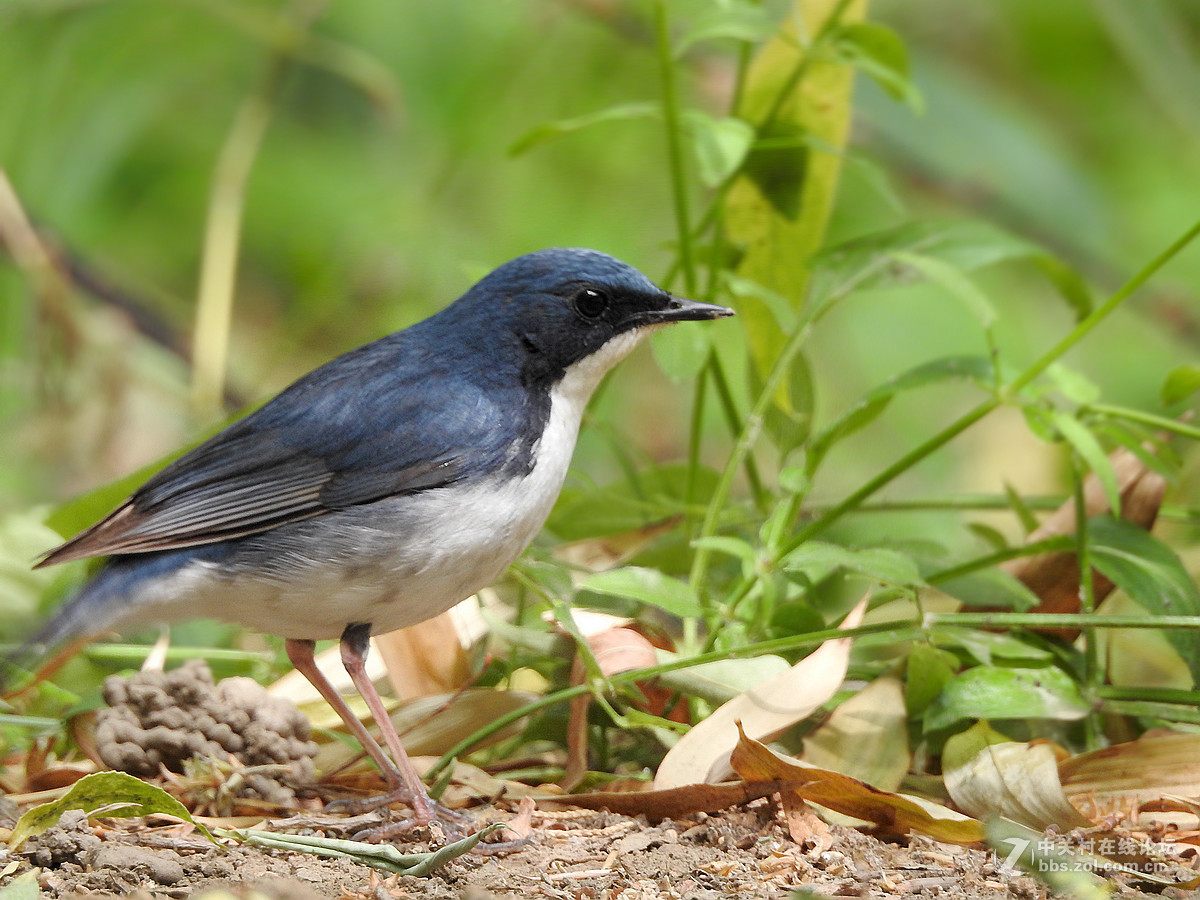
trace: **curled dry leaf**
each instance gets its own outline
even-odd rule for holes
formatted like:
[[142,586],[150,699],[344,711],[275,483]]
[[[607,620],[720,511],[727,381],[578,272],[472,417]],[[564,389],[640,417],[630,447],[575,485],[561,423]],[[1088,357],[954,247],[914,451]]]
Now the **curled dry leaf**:
[[766,781],[784,785],[802,799],[838,813],[872,823],[883,835],[902,835],[920,833],[949,843],[972,844],[984,840],[984,827],[981,822],[929,801],[882,790],[846,775],[813,767],[775,752],[763,744],[747,737],[739,728],[739,739],[730,759],[737,773],[751,785]]
[[[1080,610],[1080,576],[1076,553],[1060,552],[1018,558],[1002,565],[1003,569],[1026,585],[1039,599],[1039,603],[1031,612],[1049,614],[1068,614]],[[1121,499],[1121,517],[1149,531],[1156,520],[1167,483],[1162,475],[1147,467],[1140,457],[1122,447],[1109,455]],[[1027,544],[1075,532],[1076,522],[1075,503],[1073,497],[1062,505],[1028,536]],[[1110,511],[1104,488],[1093,472],[1084,478],[1083,491],[1085,508],[1089,518]],[[1112,592],[1113,583],[1096,571],[1093,577],[1093,590],[1097,602]],[[1078,629],[1042,629],[1070,641],[1078,635]]]
[[1072,805],[1065,794],[1059,776],[1059,762],[1053,746],[1045,742],[1021,743],[1008,741],[982,722],[947,741],[943,754],[944,781],[949,794],[958,808],[980,819],[991,819],[999,816],[1040,831],[1051,825],[1065,829],[1091,826],[1091,822]]
[[908,745],[908,725],[903,686],[897,677],[886,675],[873,681],[863,689],[837,706],[827,720],[804,739],[803,762],[846,774],[885,790],[897,790],[910,766],[911,756]]
[[[669,751],[657,771],[654,783],[656,789],[721,780],[729,773],[729,755],[737,743],[739,731],[759,740],[769,741],[813,713],[835,693],[844,679],[849,659],[851,639],[839,638],[827,642],[795,665],[725,703],[696,725]],[[868,601],[865,597],[844,619],[841,629],[855,628],[861,622]]]

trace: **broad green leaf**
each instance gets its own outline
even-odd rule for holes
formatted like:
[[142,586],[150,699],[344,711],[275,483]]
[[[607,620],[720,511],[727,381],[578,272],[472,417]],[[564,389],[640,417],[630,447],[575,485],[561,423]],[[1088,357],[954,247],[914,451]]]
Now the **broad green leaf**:
[[1011,575],[997,568],[989,568],[968,573],[946,581],[939,581],[936,586],[945,593],[956,598],[968,607],[998,607],[1018,612],[1027,610],[1037,606],[1039,599],[1028,587]]
[[[1137,603],[1153,615],[1200,615],[1200,592],[1180,559],[1171,548],[1137,525],[1111,516],[1099,516],[1088,521],[1093,564],[1098,571],[1128,594]],[[1192,629],[1167,629],[1166,637],[1184,660],[1195,682],[1200,684],[1200,633]]]
[[684,618],[699,616],[702,611],[698,598],[687,583],[669,576],[655,569],[636,567],[626,567],[589,575],[580,585],[581,590],[633,600],[662,609],[670,614]]
[[1071,446],[1100,483],[1110,510],[1119,515],[1121,505],[1120,486],[1111,460],[1093,433],[1080,421],[1066,412],[1059,411],[1052,414],[1055,427]]
[[[690,474],[688,466],[679,463],[639,469],[636,482],[624,479],[602,486],[564,488],[547,524],[552,532],[565,541],[573,541],[633,531],[677,515],[683,510],[688,496]],[[719,474],[707,467],[701,467],[695,474],[695,497],[710,497],[719,479]]]
[[1164,406],[1171,406],[1190,398],[1200,387],[1200,365],[1186,364],[1175,367],[1168,373],[1161,390],[1161,398]]
[[891,28],[872,22],[863,22],[837,27],[830,36],[839,58],[856,66],[872,78],[892,97],[905,103],[918,113],[923,112],[923,99],[910,77],[907,47],[901,37]]
[[693,541],[693,547],[704,548],[734,556],[752,567],[758,564],[759,556],[759,551],[749,543],[737,538],[726,536],[711,536]]
[[34,807],[22,815],[15,826],[9,841],[10,847],[17,849],[30,837],[41,833],[56,824],[63,812],[77,809],[89,813],[104,809],[103,816],[116,818],[141,816],[158,813],[174,816],[193,825],[210,840],[214,840],[208,830],[193,818],[185,806],[163,790],[129,774],[121,772],[101,772],[82,777],[58,800]]
[[701,110],[693,109],[685,112],[683,118],[684,126],[689,134],[697,163],[697,173],[702,183],[707,187],[714,188],[721,184],[741,167],[755,137],[754,127],[749,123],[735,117],[715,117]]
[[1053,660],[1054,655],[1049,649],[1031,643],[1016,633],[983,631],[979,629],[940,625],[930,631],[930,639],[938,646],[957,646],[982,665],[991,665],[997,660],[1027,661],[1032,662]]
[[0,900],[39,900],[41,893],[38,881],[38,870],[32,870],[19,876],[0,889]]
[[925,712],[925,729],[930,731],[947,727],[963,719],[1038,719],[1077,720],[1090,713],[1090,706],[1081,696],[1077,685],[1066,673],[1054,667],[1030,669],[978,666],[966,670],[950,681]]
[[652,335],[651,342],[654,357],[662,372],[673,382],[677,384],[694,377],[702,370],[708,359],[714,333],[712,329],[704,328],[702,323],[683,322],[669,328],[659,330]]
[[860,237],[825,249],[813,259],[812,315],[817,316],[844,297],[857,290],[881,289],[911,284],[926,278],[926,273],[914,267],[895,265],[894,254],[914,254],[926,259],[934,259],[964,273],[1000,263],[1019,260],[1029,260],[1041,266],[1079,317],[1081,307],[1091,308],[1086,288],[1074,272],[1037,245],[985,223],[972,221],[924,221],[904,224]]
[[1046,376],[1060,393],[1074,404],[1085,406],[1098,402],[1102,395],[1100,388],[1090,379],[1080,372],[1069,368],[1059,363],[1054,363],[1047,369]]
[[[665,673],[658,677],[658,681],[666,688],[703,700],[713,706],[719,706],[757,685],[791,668],[787,660],[777,656],[765,655],[746,659],[726,659]],[[664,650],[659,650],[657,655],[661,664],[678,660],[678,655]]]
[[917,565],[909,556],[893,550],[878,548],[871,548],[856,550],[818,541],[809,541],[786,555],[780,564],[785,570],[803,575],[812,583],[818,583],[836,570],[841,569],[887,584],[904,587],[922,583]]
[[905,661],[904,704],[910,718],[916,719],[922,715],[948,682],[954,677],[959,667],[958,659],[953,654],[927,643],[917,643],[912,646]]
[[529,131],[512,144],[509,149],[510,156],[518,156],[538,146],[571,133],[603,123],[656,117],[661,116],[661,105],[653,102],[637,102],[615,105],[590,113],[575,117],[542,124]]

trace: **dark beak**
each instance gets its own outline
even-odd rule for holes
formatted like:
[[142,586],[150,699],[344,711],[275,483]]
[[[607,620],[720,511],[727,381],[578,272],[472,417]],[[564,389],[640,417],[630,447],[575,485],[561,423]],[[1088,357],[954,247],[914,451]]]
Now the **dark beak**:
[[735,311],[724,306],[670,296],[668,307],[645,314],[652,323],[665,323],[669,322],[709,320],[733,316]]

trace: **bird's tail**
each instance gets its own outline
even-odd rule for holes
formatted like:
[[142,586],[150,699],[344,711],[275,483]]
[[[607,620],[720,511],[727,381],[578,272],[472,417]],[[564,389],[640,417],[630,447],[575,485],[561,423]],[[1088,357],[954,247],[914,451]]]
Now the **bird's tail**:
[[137,557],[116,557],[110,560],[37,631],[10,654],[0,659],[0,697],[6,693],[54,650],[73,644],[80,643],[132,618],[138,605],[137,598],[146,580],[155,577],[164,568],[177,568],[182,560],[172,559],[170,554],[162,554],[161,561],[147,559],[153,554],[145,554]]

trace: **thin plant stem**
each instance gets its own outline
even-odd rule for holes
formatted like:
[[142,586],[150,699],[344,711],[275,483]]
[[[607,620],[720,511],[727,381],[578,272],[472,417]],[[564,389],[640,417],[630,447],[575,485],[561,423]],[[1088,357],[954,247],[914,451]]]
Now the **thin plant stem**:
[[678,235],[679,257],[686,292],[689,296],[695,291],[696,276],[687,190],[687,180],[681,136],[681,120],[671,40],[667,0],[657,0],[654,9],[654,19],[657,55],[659,63],[666,146],[671,179],[673,204]]
[[862,486],[800,529],[787,548],[791,550],[823,531],[829,525],[857,507],[867,498],[1004,404],[1007,398],[1016,395],[1077,344],[1200,234],[1200,221],[1197,221],[1167,248],[1139,271],[1044,354],[1009,383],[1002,392],[986,400],[900,458]]

